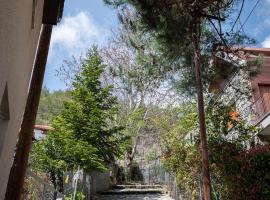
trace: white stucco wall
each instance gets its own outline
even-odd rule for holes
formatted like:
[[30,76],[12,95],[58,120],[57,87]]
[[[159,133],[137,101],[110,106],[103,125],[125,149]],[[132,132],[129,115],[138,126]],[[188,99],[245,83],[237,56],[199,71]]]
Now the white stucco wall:
[[10,170],[12,164],[15,147],[23,113],[25,106],[27,96],[27,92],[37,45],[41,26],[43,10],[43,0],[0,0],[0,25],[1,23],[0,33],[0,104],[2,98],[5,86],[7,83],[8,92],[10,119],[8,120],[0,120],[0,191],[0,199],[4,199],[5,192]]

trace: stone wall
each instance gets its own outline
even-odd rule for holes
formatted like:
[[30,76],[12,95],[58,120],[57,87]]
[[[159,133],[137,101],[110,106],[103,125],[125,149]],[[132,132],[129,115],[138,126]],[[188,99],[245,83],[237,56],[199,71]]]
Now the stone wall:
[[95,171],[90,173],[91,179],[91,193],[94,194],[111,189],[112,185],[111,186],[110,171],[103,172],[99,172]]
[[250,113],[251,115],[252,96],[252,88],[250,78],[247,72],[240,70],[233,74],[224,88],[220,93],[219,97],[215,100],[221,102],[225,104],[225,105],[229,105],[233,106],[241,118],[249,122],[250,122],[251,118]]

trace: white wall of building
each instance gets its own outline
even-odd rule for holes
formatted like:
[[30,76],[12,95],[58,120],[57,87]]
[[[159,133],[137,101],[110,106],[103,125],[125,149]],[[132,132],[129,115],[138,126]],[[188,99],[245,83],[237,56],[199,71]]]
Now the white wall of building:
[[14,152],[22,117],[26,102],[28,88],[32,70],[36,49],[41,28],[43,9],[43,0],[0,0],[0,63],[0,105],[6,86],[8,93],[9,119],[0,119],[0,195],[0,199],[4,199],[5,192],[10,170],[13,160]]

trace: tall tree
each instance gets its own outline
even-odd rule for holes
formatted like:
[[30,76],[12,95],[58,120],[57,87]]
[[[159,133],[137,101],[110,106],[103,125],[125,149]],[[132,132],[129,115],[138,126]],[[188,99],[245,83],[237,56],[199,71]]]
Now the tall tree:
[[[113,5],[117,7],[122,6],[132,6],[136,11],[138,15],[138,18],[142,25],[142,29],[149,31],[154,35],[162,46],[166,56],[177,62],[184,67],[186,65],[193,70],[187,70],[194,73],[196,80],[196,89],[198,106],[198,110],[200,133],[200,137],[204,179],[204,196],[205,200],[211,200],[211,189],[207,147],[206,130],[204,109],[203,86],[201,73],[202,69],[202,61],[205,57],[208,65],[215,45],[221,45],[228,46],[228,42],[235,41],[240,42],[238,35],[233,34],[224,35],[222,31],[221,21],[225,19],[231,8],[239,2],[238,0],[221,0],[223,1],[213,0],[192,1],[188,0],[174,0],[170,1],[158,0],[154,1],[150,0],[105,0],[106,3]],[[213,37],[206,36],[209,31],[209,26],[213,26],[216,32],[212,32]],[[215,23],[211,20],[216,20],[219,22]],[[219,29],[215,26],[219,24]],[[212,38],[214,40],[208,40]]]
[[[120,108],[120,112],[115,121],[120,125],[125,127],[125,135],[129,137],[130,141],[126,147],[126,163],[129,169],[135,156],[139,138],[145,133],[145,128],[148,119],[162,111],[155,107],[175,103],[176,100],[170,84],[167,84],[170,77],[174,75],[177,69],[173,63],[162,57],[154,38],[140,29],[140,23],[137,23],[136,18],[133,11],[126,8],[119,11],[120,27],[113,34],[108,44],[100,49],[101,56],[106,66],[101,76],[103,86],[113,84],[113,94],[118,97]],[[74,59],[63,64],[58,73],[62,79],[69,83],[73,74],[77,74],[81,71],[80,67],[81,59]]]
[[164,104],[168,104],[173,101],[173,98],[169,99],[172,95],[170,86],[164,84],[174,73],[173,64],[169,62],[161,56],[153,37],[150,35],[146,34],[139,28],[140,24],[135,21],[136,17],[132,10],[125,8],[119,12],[119,18],[121,22],[120,28],[115,32],[109,44],[101,50],[101,54],[108,66],[107,71],[107,81],[113,84],[115,89],[114,91],[121,103],[121,113],[119,123],[123,124],[126,128],[125,131],[127,135],[131,137],[131,143],[126,153],[126,159],[128,171],[130,171],[130,167],[135,155],[139,138],[146,133],[146,128],[149,118],[161,111],[155,108]]
[[36,165],[36,167],[50,174],[52,180],[59,190],[63,189],[61,183],[63,172],[67,170],[73,170],[79,167],[87,171],[92,170],[100,170],[105,169],[108,163],[121,154],[120,144],[123,140],[121,132],[122,128],[114,125],[113,121],[118,109],[116,98],[111,94],[112,86],[103,87],[101,83],[100,77],[105,67],[99,55],[96,46],[90,49],[86,59],[85,59],[81,68],[81,73],[77,74],[73,86],[73,90],[71,93],[71,100],[65,103],[64,108],[58,117],[53,122],[54,131],[50,132],[47,138],[35,144],[31,158],[33,160],[32,164]]

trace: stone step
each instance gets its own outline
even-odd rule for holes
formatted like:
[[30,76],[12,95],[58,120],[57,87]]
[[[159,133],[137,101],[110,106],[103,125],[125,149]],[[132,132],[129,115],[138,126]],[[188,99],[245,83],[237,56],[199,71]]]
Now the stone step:
[[128,188],[126,189],[115,189],[102,192],[99,192],[99,194],[106,195],[115,195],[132,194],[162,194],[163,192],[164,191],[160,188],[156,189],[155,188],[147,189]]
[[113,186],[113,189],[162,189],[162,186],[160,185],[141,185],[137,184],[139,185],[119,185]]

